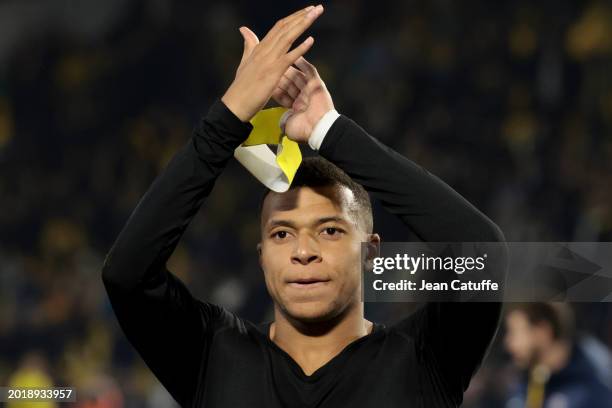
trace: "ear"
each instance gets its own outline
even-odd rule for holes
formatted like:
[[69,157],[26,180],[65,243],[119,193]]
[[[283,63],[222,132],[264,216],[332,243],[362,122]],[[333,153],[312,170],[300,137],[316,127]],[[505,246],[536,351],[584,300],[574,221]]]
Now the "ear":
[[372,260],[374,258],[379,256],[380,252],[380,248],[381,238],[379,234],[375,233],[368,235],[368,255],[367,253],[368,260]]
[[533,331],[538,340],[542,344],[548,344],[554,342],[554,332],[552,327],[550,323],[546,322],[541,322],[533,324]]
[[367,246],[367,250],[365,254],[365,259],[362,259],[368,267],[373,263],[373,259],[379,256],[380,252],[380,245],[381,239],[379,235],[375,233],[373,234],[368,234],[366,242]]
[[256,245],[256,249],[258,254],[258,262],[260,267],[260,271],[265,272],[263,266],[262,247],[262,242],[260,242]]

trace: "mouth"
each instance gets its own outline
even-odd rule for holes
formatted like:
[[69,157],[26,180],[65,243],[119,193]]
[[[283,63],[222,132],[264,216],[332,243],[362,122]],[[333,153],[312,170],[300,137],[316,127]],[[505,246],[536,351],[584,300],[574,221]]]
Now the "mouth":
[[330,281],[329,279],[309,278],[304,278],[300,279],[296,279],[287,283],[291,287],[301,289],[306,289],[322,287],[326,285]]

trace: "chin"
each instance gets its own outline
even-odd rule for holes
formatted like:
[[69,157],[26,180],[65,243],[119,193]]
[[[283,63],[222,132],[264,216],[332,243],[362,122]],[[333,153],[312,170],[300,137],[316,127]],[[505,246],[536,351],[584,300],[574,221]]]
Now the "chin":
[[514,362],[516,366],[520,369],[525,370],[530,368],[530,364],[528,359],[514,358]]
[[339,312],[333,303],[325,303],[318,301],[316,302],[310,302],[287,304],[283,307],[286,314],[292,319],[305,323],[317,323],[327,321],[336,316]]

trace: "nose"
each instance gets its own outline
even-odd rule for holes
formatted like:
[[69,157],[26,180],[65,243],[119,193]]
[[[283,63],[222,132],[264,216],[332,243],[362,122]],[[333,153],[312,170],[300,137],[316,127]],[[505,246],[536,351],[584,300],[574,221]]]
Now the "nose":
[[321,262],[321,257],[319,247],[317,240],[308,234],[299,234],[292,254],[292,263],[299,263],[305,265],[307,265],[313,262]]

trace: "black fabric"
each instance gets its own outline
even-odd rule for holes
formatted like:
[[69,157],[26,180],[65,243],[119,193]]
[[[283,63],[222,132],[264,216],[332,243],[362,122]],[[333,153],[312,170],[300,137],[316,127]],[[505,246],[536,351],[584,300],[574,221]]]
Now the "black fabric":
[[[429,303],[394,326],[375,325],[371,333],[352,342],[335,357],[308,377],[293,359],[268,338],[269,323],[255,325],[216,305],[195,299],[181,281],[166,269],[166,263],[189,223],[199,209],[236,148],[249,134],[252,125],[240,122],[221,101],[216,101],[189,141],[173,158],[142,198],[108,254],[103,267],[103,280],[114,311],[126,336],[159,380],[182,406],[189,407],[426,407],[458,407],[473,374],[479,365],[497,328],[501,305],[497,303]],[[441,180],[378,141],[348,118],[340,115],[326,136],[318,153],[344,170],[425,241],[501,241],[504,237],[496,225]]]

